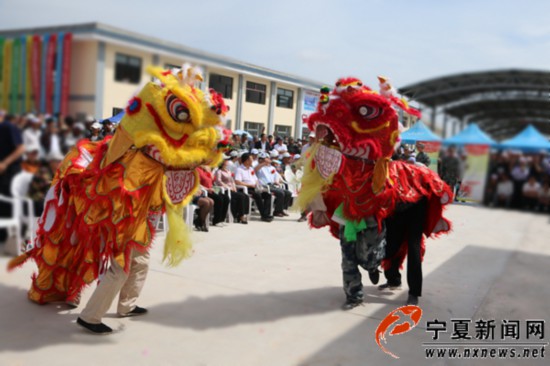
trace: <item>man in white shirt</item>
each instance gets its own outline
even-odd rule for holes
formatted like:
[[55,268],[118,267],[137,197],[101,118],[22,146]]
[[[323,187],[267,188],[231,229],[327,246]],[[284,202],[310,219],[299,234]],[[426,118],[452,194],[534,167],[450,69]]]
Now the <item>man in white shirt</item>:
[[258,164],[258,157],[259,153],[258,149],[254,148],[250,150],[250,154],[251,154],[253,160],[252,165],[253,169],[254,167],[255,169]]
[[[28,123],[29,121],[28,127],[25,128],[23,132],[23,144],[26,146],[40,146],[40,139],[42,135],[41,125],[41,121],[35,116],[30,113],[27,117]],[[38,155],[43,156],[44,155],[42,151]]]
[[272,166],[269,158],[259,158],[259,165],[255,168],[260,183],[264,186],[268,186],[271,192],[275,197],[275,205],[274,216],[279,217],[289,216],[285,211],[290,206],[292,199],[292,193],[284,188],[282,185],[282,179],[276,169]]
[[278,137],[274,146],[273,145],[273,149],[277,151],[279,154],[280,155],[288,151],[287,146],[283,143],[283,139],[279,137]]
[[241,164],[237,169],[235,175],[235,181],[236,185],[247,187],[248,191],[255,201],[261,216],[261,220],[265,222],[271,222],[274,217],[270,215],[271,209],[271,194],[265,191],[260,192],[258,179],[256,175],[255,171],[252,167],[252,157],[247,152],[241,156]]
[[314,132],[310,132],[309,137],[308,143],[304,145],[303,146],[301,150],[301,155],[304,155],[305,151],[314,143],[315,139],[315,134]]
[[227,169],[233,174],[235,174],[239,164],[238,163],[238,152],[234,150],[229,154],[229,156],[227,165]]
[[510,207],[512,197],[514,190],[514,184],[506,173],[502,173],[496,187],[496,195],[495,202],[497,206],[503,205],[505,207]]

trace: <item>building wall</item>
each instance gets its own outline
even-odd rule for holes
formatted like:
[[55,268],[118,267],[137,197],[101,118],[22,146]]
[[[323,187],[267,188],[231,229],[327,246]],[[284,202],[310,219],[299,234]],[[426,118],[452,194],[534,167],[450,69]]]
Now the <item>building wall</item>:
[[79,115],[94,115],[96,96],[96,70],[98,46],[97,41],[74,41],[72,45],[71,56],[70,86],[68,111],[70,115],[75,117]]
[[[265,127],[267,129],[269,109],[270,81],[265,79],[250,76],[244,75],[244,90],[242,112],[242,123],[241,125],[244,129],[244,123],[249,122],[262,123]],[[246,102],[246,82],[249,81],[266,85],[266,100],[265,104],[261,104]]]
[[276,102],[276,97],[274,102],[275,104],[273,122],[273,126],[278,125],[291,126],[291,131],[290,136],[294,136],[296,134],[294,130],[295,129],[296,111],[298,103],[297,99],[298,97],[298,88],[291,86],[277,83],[277,88],[281,88],[294,91],[293,100],[293,104],[292,109],[287,108],[277,107]]
[[[104,85],[103,100],[103,116],[95,116],[98,118],[104,118],[112,116],[112,108],[125,108],[128,102],[141,88],[145,83],[151,80],[151,76],[146,72],[146,68],[153,64],[153,54],[151,53],[107,43],[105,51]],[[135,84],[127,82],[123,82],[115,81],[115,57],[116,53],[121,53],[132,56],[141,58],[142,64],[141,78],[139,83]]]
[[232,95],[231,99],[225,98],[224,97],[224,101],[229,108],[229,112],[226,116],[230,123],[227,127],[231,129],[235,129],[236,123],[237,100],[238,96],[238,85],[239,73],[233,72],[219,68],[208,67],[206,71],[210,74],[212,73],[229,77],[233,78],[232,91]]

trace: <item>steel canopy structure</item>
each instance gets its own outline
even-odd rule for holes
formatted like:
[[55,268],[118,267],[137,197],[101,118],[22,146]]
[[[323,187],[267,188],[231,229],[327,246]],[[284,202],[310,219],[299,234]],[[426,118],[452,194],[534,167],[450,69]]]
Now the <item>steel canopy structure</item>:
[[445,136],[449,123],[465,125],[470,122],[475,122],[479,124],[480,128],[488,133],[494,138],[500,140],[514,135],[530,124],[535,125],[543,134],[550,135],[550,71],[510,69],[457,74],[428,80],[398,89],[400,93],[428,108],[431,108],[431,126],[434,130],[437,113],[443,113],[443,128]]

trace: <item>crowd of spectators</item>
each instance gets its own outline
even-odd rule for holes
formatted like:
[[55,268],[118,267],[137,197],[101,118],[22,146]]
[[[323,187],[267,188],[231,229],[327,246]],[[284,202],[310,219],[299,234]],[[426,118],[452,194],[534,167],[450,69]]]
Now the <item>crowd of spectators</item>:
[[545,153],[525,154],[511,151],[493,152],[490,159],[484,203],[488,206],[510,208],[543,212],[550,212],[550,156]]

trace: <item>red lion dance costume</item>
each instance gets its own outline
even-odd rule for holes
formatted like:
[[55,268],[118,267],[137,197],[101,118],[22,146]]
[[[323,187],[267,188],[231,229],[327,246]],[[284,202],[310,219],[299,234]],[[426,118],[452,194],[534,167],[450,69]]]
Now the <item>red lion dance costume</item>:
[[362,302],[363,295],[359,265],[367,270],[373,283],[378,283],[378,266],[381,261],[389,284],[381,285],[382,289],[401,286],[399,269],[409,250],[409,271],[410,303],[414,303],[421,294],[422,277],[420,263],[425,251],[423,235],[427,237],[450,231],[450,222],[443,217],[443,206],[451,202],[452,193],[449,187],[430,169],[401,161],[390,161],[395,148],[400,143],[398,115],[394,105],[411,114],[419,115],[418,111],[408,107],[406,103],[393,95],[391,86],[382,77],[380,94],[364,85],[356,78],[339,79],[332,93],[328,88],[323,88],[317,110],[307,118],[308,128],[316,133],[316,141],[307,152],[301,191],[297,202],[302,209],[311,209],[310,224],[317,228],[328,225],[333,236],[340,238],[342,249],[342,267],[344,278],[344,289],[347,298],[345,308],[350,308]]

